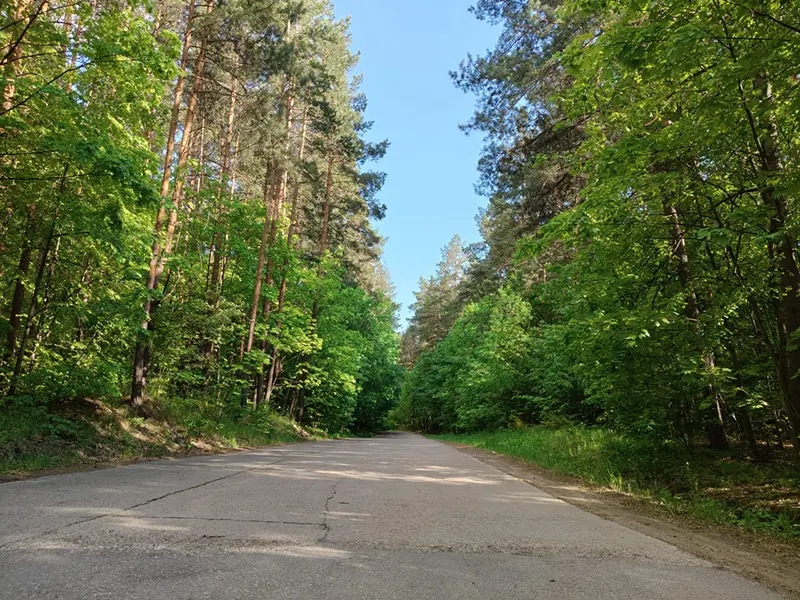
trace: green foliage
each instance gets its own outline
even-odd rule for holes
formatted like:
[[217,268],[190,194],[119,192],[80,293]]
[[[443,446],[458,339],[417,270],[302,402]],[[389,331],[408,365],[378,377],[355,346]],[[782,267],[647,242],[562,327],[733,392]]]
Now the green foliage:
[[517,295],[505,288],[495,295],[467,307],[448,335],[433,351],[423,354],[407,378],[394,418],[399,423],[429,431],[453,429],[471,431],[484,428],[502,427],[523,416],[528,417],[535,408],[529,397],[518,393],[524,378],[524,362],[532,340],[528,331],[531,317],[530,305]]
[[111,454],[162,452],[160,444],[138,446],[101,414],[77,415],[60,408],[97,402],[119,409],[128,402],[132,418],[165,422],[201,439],[218,437],[233,446],[298,437],[286,423],[296,420],[324,432],[380,432],[399,390],[398,341],[388,279],[381,262],[382,240],[373,225],[387,211],[378,198],[385,176],[366,167],[386,153],[388,142],[366,142],[365,100],[351,74],[358,58],[351,52],[347,21],[337,20],[328,1],[234,1],[224,3],[111,1],[59,5],[13,1],[0,5],[0,104],[0,334],[0,393],[11,437],[9,459],[36,455],[36,439],[66,461],[107,439]]
[[[639,436],[656,449],[666,442],[688,449],[746,444],[752,457],[781,457],[787,441],[800,449],[800,349],[797,345],[800,309],[796,208],[800,157],[792,132],[798,128],[796,62],[797,6],[784,4],[726,7],[714,2],[601,3],[579,0],[560,3],[480,0],[475,15],[500,25],[499,45],[484,56],[467,60],[453,76],[457,86],[478,96],[475,117],[464,127],[486,133],[487,143],[479,167],[489,207],[479,216],[484,242],[469,249],[466,275],[451,295],[462,300],[446,331],[430,337],[422,355],[412,362],[394,417],[399,425],[430,431],[476,431],[566,418],[589,426],[601,424],[623,434]],[[446,279],[437,273],[419,292],[442,287]],[[411,325],[430,311],[420,304]],[[448,314],[440,301],[433,312]]]

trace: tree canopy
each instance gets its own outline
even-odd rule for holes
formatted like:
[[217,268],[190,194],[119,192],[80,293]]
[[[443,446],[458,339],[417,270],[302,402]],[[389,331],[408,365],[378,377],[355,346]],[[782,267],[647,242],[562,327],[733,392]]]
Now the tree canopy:
[[[476,16],[501,27],[498,45],[484,56],[467,58],[452,76],[457,86],[478,96],[475,116],[464,128],[485,134],[480,186],[490,203],[480,219],[484,242],[472,247],[455,320],[446,335],[434,334],[414,343],[423,350],[406,381],[395,419],[429,431],[464,431],[562,419],[609,426],[641,435],[725,448],[732,438],[744,440],[755,454],[790,440],[796,449],[800,423],[800,269],[798,265],[798,165],[800,8],[794,3],[747,0],[740,2],[654,0],[634,2],[480,0],[474,8]],[[418,305],[411,330],[433,308]],[[445,283],[434,277],[420,293]],[[439,314],[452,314],[452,305],[439,303]]]
[[365,98],[358,88],[357,57],[351,52],[347,21],[337,19],[328,0],[227,0],[218,2],[113,0],[57,4],[34,0],[13,0],[0,6],[0,91],[0,281],[3,291],[0,393],[4,409],[89,397],[122,403],[146,417],[176,406],[211,420],[262,405],[328,431],[377,431],[396,396],[400,378],[394,304],[381,256],[383,241],[373,226],[386,212],[379,198],[385,175],[370,169],[389,145],[366,142]]

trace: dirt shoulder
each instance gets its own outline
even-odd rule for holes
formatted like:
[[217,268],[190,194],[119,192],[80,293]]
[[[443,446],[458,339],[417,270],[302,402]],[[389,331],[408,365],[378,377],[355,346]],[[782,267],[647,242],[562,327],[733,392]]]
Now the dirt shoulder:
[[704,524],[682,516],[673,514],[649,502],[611,490],[589,485],[578,479],[553,473],[516,458],[460,444],[443,442],[477,459],[542,490],[583,510],[668,543],[749,579],[754,580],[789,598],[800,598],[800,547],[765,536],[741,530],[733,526]]

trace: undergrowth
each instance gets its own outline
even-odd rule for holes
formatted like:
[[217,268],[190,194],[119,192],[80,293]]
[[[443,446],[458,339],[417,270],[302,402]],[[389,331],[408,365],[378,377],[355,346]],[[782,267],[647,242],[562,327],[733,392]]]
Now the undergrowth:
[[289,419],[268,411],[235,410],[217,413],[206,410],[190,410],[186,402],[167,402],[155,417],[146,419],[132,414],[125,406],[92,400],[79,400],[45,405],[26,398],[16,398],[0,403],[0,475],[22,475],[39,471],[102,463],[257,446],[327,437],[320,431],[302,429]]
[[534,427],[503,431],[432,436],[445,441],[460,443],[520,458],[554,472],[578,477],[588,482],[646,499],[673,513],[687,515],[707,522],[728,523],[800,541],[800,473],[791,462],[778,460],[767,463],[757,463],[729,453],[689,450],[673,441],[660,444],[599,428],[569,427],[561,428]]

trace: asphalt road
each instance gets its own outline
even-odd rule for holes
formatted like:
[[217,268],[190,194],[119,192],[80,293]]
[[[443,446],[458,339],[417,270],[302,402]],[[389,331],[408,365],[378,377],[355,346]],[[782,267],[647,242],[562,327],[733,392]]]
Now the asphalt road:
[[585,599],[756,600],[779,598],[769,591],[661,542],[573,507],[448,446],[409,434],[395,434],[379,438],[303,444],[245,453],[149,463],[0,485],[0,599],[205,599],[334,600],[393,599],[404,600]]

